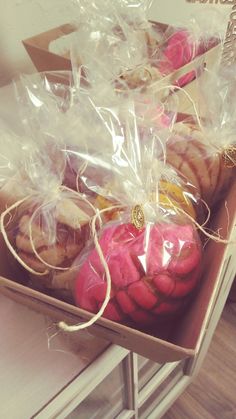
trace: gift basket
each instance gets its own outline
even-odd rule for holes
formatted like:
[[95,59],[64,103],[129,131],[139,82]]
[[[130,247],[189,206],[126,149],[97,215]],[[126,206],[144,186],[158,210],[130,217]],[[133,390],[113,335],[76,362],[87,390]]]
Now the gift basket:
[[[163,73],[168,73],[172,51],[173,33],[170,27],[165,35],[156,32],[144,16],[147,4],[136,1],[100,2],[93,0],[89,13],[82,2],[82,14],[88,21],[77,30],[83,40],[82,50],[76,43],[72,49],[72,73],[54,73],[23,77],[16,90],[23,130],[18,142],[19,150],[16,161],[6,154],[6,163],[0,168],[2,213],[0,217],[3,246],[13,258],[13,263],[23,269],[23,274],[27,280],[25,286],[19,284],[19,278],[11,273],[8,280],[7,268],[0,280],[5,292],[47,312],[56,311],[60,329],[71,332],[91,326],[91,331],[128,348],[160,362],[178,360],[194,354],[201,341],[217,291],[222,283],[221,270],[232,234],[234,215],[232,191],[227,193],[227,200],[209,226],[210,208],[222,195],[222,191],[232,174],[233,167],[227,167],[227,177],[222,169],[222,161],[234,167],[234,127],[232,106],[233,78],[226,84],[230,71],[217,73],[214,105],[209,97],[208,115],[199,115],[193,98],[186,93],[195,110],[195,117],[179,114],[177,92],[183,87],[169,82],[157,86],[149,69],[162,78],[159,65],[163,65]],[[199,53],[202,40],[191,30],[177,35],[181,48],[186,39],[198,39],[198,44],[181,57],[188,62],[189,57]],[[19,188],[12,195],[11,180],[20,174]],[[74,315],[79,324],[70,325],[66,323],[68,313]],[[82,68],[77,57],[80,52],[85,54]],[[209,211],[204,219],[202,204]],[[200,232],[210,241],[206,246]],[[219,257],[209,264],[216,252]],[[209,78],[208,91],[214,80]],[[170,94],[161,95],[167,89]]]
[[[169,345],[167,341],[177,342],[171,332],[194,308],[204,284],[214,279],[202,277],[203,262],[202,247],[198,232],[199,224],[199,196],[195,188],[166,163],[166,149],[176,118],[176,111],[171,110],[153,96],[144,95],[137,90],[124,93],[114,89],[113,83],[85,86],[78,78],[72,83],[72,75],[65,76],[66,84],[61,83],[63,74],[55,81],[54,74],[23,77],[23,88],[17,90],[21,118],[26,135],[19,137],[19,146],[23,152],[16,166],[12,164],[8,153],[7,167],[14,169],[6,177],[5,192],[10,194],[9,182],[16,172],[22,171],[23,177],[20,183],[22,194],[13,196],[9,202],[0,194],[4,210],[1,215],[1,230],[6,245],[15,263],[23,267],[23,277],[28,279],[24,287],[19,284],[19,276],[11,276],[15,282],[0,277],[5,291],[12,290],[14,299],[18,295],[24,302],[47,312],[57,311],[57,319],[66,319],[66,312],[90,321],[71,327],[63,323],[59,325],[62,329],[72,331],[94,324],[104,325],[104,336],[120,344],[126,335],[124,346],[135,349],[132,342],[149,342],[143,353],[154,359],[164,359],[163,348]],[[179,359],[190,353],[188,348],[179,349],[174,345],[167,359]],[[155,336],[164,336],[164,341],[159,342],[161,350],[155,355],[158,340]]]
[[[195,225],[198,214],[199,199],[197,193],[191,193],[188,185],[165,162],[165,143],[170,135],[176,113],[169,113],[151,97],[147,98],[137,92],[124,95],[116,92],[112,83],[84,88],[81,84],[73,89],[65,85],[49,82],[46,77],[35,76],[35,78],[21,78],[21,87],[17,92],[22,118],[33,147],[22,162],[24,175],[23,187],[24,195],[11,204],[1,215],[1,226],[4,239],[15,260],[29,272],[29,286],[68,301],[72,298],[80,308],[102,314],[109,319],[138,327],[153,326],[164,317],[182,312],[189,303],[200,280],[201,266],[201,244]],[[63,94],[68,89],[70,94]]]

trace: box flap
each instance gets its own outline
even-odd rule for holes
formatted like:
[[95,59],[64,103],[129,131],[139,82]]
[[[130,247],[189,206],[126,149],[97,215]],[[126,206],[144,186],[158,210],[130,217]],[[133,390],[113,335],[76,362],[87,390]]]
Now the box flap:
[[[204,273],[202,277],[201,287],[197,296],[190,308],[186,316],[183,320],[181,329],[178,332],[175,337],[175,342],[186,348],[190,348],[198,350],[202,342],[210,315],[212,311],[221,283],[224,278],[224,271],[227,267],[223,262],[229,248],[233,246],[236,254],[236,243],[222,244],[210,240],[205,249],[205,253],[203,271]],[[236,225],[236,207],[235,203],[236,191],[236,182],[234,182],[225,200],[225,205],[222,203],[221,207],[215,217],[211,227],[213,231],[220,231],[221,236],[232,240],[234,226]],[[236,263],[235,265],[235,273],[236,271]]]

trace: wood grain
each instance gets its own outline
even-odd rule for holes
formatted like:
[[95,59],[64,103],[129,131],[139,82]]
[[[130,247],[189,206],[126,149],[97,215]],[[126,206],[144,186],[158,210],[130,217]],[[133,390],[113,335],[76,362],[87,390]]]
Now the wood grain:
[[164,416],[163,419],[236,419],[236,303],[228,302],[225,308],[221,319],[217,328],[207,356],[205,360],[198,376],[185,392]]

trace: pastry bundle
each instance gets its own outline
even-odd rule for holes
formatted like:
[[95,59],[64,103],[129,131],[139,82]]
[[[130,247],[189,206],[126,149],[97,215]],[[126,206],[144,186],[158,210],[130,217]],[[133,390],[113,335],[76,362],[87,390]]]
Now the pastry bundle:
[[201,78],[197,79],[198,99],[197,107],[199,111],[198,119],[195,115],[181,115],[182,120],[176,123],[173,129],[173,132],[167,143],[167,161],[170,164],[191,183],[196,187],[203,200],[212,208],[224,195],[235,174],[236,159],[235,118],[234,99],[233,99],[235,84],[235,65],[230,68],[224,69],[215,67],[214,71],[205,71]]
[[[141,97],[135,100],[131,97],[125,105],[122,97],[122,108],[96,109],[103,117],[103,123],[108,135],[110,147],[91,150],[87,156],[77,151],[79,158],[84,158],[86,167],[82,177],[88,189],[99,194],[107,203],[100,209],[98,215],[102,218],[102,222],[91,236],[96,235],[100,252],[92,239],[88,241],[87,246],[75,260],[70,271],[63,275],[72,285],[72,291],[76,304],[80,307],[94,313],[98,312],[103,304],[107,290],[106,265],[111,279],[111,291],[110,298],[103,315],[109,319],[138,327],[155,326],[160,319],[183,311],[193,296],[200,280],[202,255],[201,244],[194,222],[196,215],[195,208],[196,198],[191,196],[172,169],[164,163],[162,153],[164,148],[160,144],[160,139],[166,135],[159,128],[157,132],[154,124],[144,128],[138,112]],[[105,170],[106,176],[90,179],[91,173],[100,173]],[[116,217],[106,218],[101,215],[115,211]],[[107,185],[105,179],[111,179]]]
[[[215,45],[221,40],[215,15],[207,16],[208,27],[204,34],[201,30],[203,25],[202,17],[196,17],[189,22],[178,27],[157,24],[148,20],[147,13],[150,5],[149,1],[134,1],[118,0],[114,2],[107,0],[93,0],[88,8],[86,2],[79,1],[78,13],[79,17],[74,25],[78,28],[71,44],[71,55],[72,65],[74,69],[81,65],[89,81],[98,80],[101,73],[109,80],[113,80],[118,89],[125,89],[144,88],[166,76],[189,63]],[[183,75],[179,80],[171,80],[179,86],[183,86],[195,78],[195,71]],[[212,18],[216,25],[212,24]],[[204,22],[206,30],[206,22]]]
[[[158,67],[163,77],[180,68],[188,64],[196,58],[200,56],[218,44],[223,44],[224,38],[224,26],[223,15],[217,11],[204,10],[204,12],[195,13],[189,20],[189,21],[177,26],[169,26],[166,30],[164,34],[158,58]],[[173,83],[182,88],[196,78],[199,68],[197,68],[183,75],[177,80],[172,80]],[[201,70],[200,60],[198,64]]]
[[[95,210],[90,200],[85,198],[83,194],[67,185],[67,176],[69,164],[66,145],[63,141],[63,133],[62,128],[65,115],[59,105],[61,98],[54,96],[53,92],[43,91],[44,84],[59,89],[59,84],[54,85],[45,78],[37,85],[27,77],[21,85],[21,101],[20,116],[24,116],[22,130],[26,134],[18,136],[9,131],[4,135],[1,131],[1,140],[6,141],[6,135],[8,142],[3,144],[1,156],[2,164],[0,170],[1,182],[0,189],[1,211],[1,228],[7,245],[14,257],[30,274],[30,280],[36,288],[66,289],[65,284],[53,280],[54,271],[63,272],[68,269],[84,246],[89,237],[89,224]],[[45,100],[39,108],[38,105],[43,98]],[[37,91],[31,90],[30,82]],[[50,110],[51,121],[47,116]],[[61,90],[69,88],[62,85]],[[28,98],[24,93],[29,92]]]

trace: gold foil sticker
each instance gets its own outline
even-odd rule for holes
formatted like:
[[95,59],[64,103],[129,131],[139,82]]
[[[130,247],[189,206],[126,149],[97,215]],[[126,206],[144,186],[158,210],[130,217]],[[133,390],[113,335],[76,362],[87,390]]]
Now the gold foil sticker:
[[228,147],[224,150],[222,157],[224,166],[228,168],[232,168],[236,166],[236,145],[232,145]]
[[145,223],[145,219],[143,210],[141,205],[137,205],[133,207],[131,214],[131,221],[132,223],[138,230],[143,228]]

